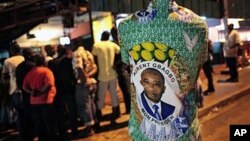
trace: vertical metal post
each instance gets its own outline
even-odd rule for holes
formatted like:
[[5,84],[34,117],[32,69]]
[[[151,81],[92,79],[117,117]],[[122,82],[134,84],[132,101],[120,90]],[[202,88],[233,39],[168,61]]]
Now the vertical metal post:
[[91,4],[91,0],[88,0],[88,10],[89,20],[91,35],[91,48],[90,48],[92,51],[92,46],[94,43],[94,34],[93,29],[93,25],[92,21],[93,23],[92,16]]
[[224,32],[225,36],[227,32],[228,18],[228,0],[223,0],[224,11],[224,15],[223,20],[225,28]]
[[130,1],[130,12],[132,13],[133,12],[133,8],[132,5],[133,1],[131,0]]

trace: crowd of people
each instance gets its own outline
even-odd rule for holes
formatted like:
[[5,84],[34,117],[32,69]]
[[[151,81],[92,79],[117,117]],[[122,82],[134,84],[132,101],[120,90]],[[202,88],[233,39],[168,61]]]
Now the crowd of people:
[[[66,141],[71,138],[75,138],[91,136],[96,132],[100,132],[100,123],[103,117],[102,110],[105,105],[105,94],[108,89],[111,98],[112,112],[110,122],[112,126],[117,124],[115,120],[121,115],[118,97],[118,86],[120,85],[126,105],[126,115],[130,112],[130,99],[128,88],[124,80],[128,80],[128,72],[124,73],[127,69],[119,58],[120,52],[120,48],[117,41],[117,30],[113,26],[112,31],[113,41],[110,41],[110,32],[104,31],[101,37],[101,41],[94,44],[92,50],[86,50],[81,44],[75,47],[58,45],[58,46],[47,45],[41,48],[41,52],[36,52],[31,48],[27,48],[21,49],[17,43],[13,43],[9,49],[10,57],[4,60],[1,70],[1,128],[10,124],[15,125],[19,132],[21,141],[32,141],[36,136],[41,141]],[[83,124],[85,128],[81,131],[77,128]],[[121,66],[126,69],[120,69]]]

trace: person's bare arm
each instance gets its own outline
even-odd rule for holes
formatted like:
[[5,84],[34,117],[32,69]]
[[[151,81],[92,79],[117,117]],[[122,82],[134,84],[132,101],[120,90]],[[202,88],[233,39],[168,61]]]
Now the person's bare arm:
[[86,79],[87,74],[86,73],[82,68],[78,67],[77,70],[79,76],[82,83],[85,83],[87,78]]
[[97,65],[95,64],[94,63],[91,67],[93,68],[90,70],[91,71],[87,73],[88,78],[89,77],[92,77],[96,74],[97,70]]
[[31,90],[25,87],[22,87],[25,92],[32,95],[33,94],[33,90]]
[[44,85],[40,90],[36,90],[41,93],[45,93],[49,91],[51,87],[51,85],[49,84]]

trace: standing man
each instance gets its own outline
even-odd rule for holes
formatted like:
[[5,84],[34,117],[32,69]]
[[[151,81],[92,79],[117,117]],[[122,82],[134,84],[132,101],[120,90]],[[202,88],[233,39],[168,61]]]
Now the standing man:
[[32,114],[34,125],[34,131],[37,136],[38,136],[39,140],[40,141],[54,141],[56,138],[56,134],[55,130],[53,126],[52,105],[53,104],[56,93],[55,80],[52,72],[49,68],[45,67],[46,63],[44,57],[41,55],[35,55],[34,57],[35,67],[30,70],[24,78],[22,87],[25,92],[30,94],[30,102],[32,109]]
[[[76,81],[73,68],[72,61],[73,52],[72,52],[71,48],[69,48],[63,47],[62,57],[60,54],[62,53],[58,53],[58,57],[59,56],[61,56],[61,59],[59,63],[58,64],[58,72],[59,82],[57,90],[60,95],[60,102],[59,106],[62,105],[61,110],[63,115],[64,113],[64,117],[59,117],[61,120],[61,125],[65,127],[67,126],[64,126],[66,122],[65,111],[67,110],[68,115],[70,122],[71,134],[73,138],[74,138],[78,137],[78,133],[77,126],[78,128],[77,121],[77,111],[75,95],[75,89]],[[60,51],[62,49],[61,47]],[[58,50],[59,52],[59,47]]]
[[20,90],[22,100],[15,104],[17,110],[18,116],[19,130],[20,136],[23,141],[33,141],[33,128],[32,111],[30,103],[30,94],[25,92],[22,88],[23,81],[27,73],[34,67],[35,67],[35,64],[33,60],[34,52],[32,48],[26,48],[24,49],[23,49],[22,53],[25,59],[25,61],[24,61],[17,66],[16,71],[16,81],[18,90]]
[[10,48],[9,52],[11,57],[5,60],[4,63],[2,73],[3,77],[3,81],[9,81],[9,94],[12,95],[15,91],[17,88],[15,72],[16,72],[16,68],[20,63],[24,61],[24,58],[21,54],[20,56],[20,51],[21,51],[20,47],[17,43],[13,43]]
[[[20,46],[16,43],[12,43],[10,47],[9,52],[11,57],[6,59],[4,62],[2,72],[2,82],[6,83],[7,84],[8,82],[9,88],[9,94],[11,97],[11,104],[17,103],[18,101],[18,95],[13,93],[18,91],[17,87],[16,78],[16,69],[19,64],[24,61],[24,57],[21,55],[20,54],[20,50],[21,52]],[[18,118],[17,121],[17,127],[20,131],[20,122]],[[14,122],[14,117],[12,117],[9,122],[11,123]],[[12,106],[11,108],[13,108]],[[15,108],[17,108],[16,106]],[[19,114],[18,112],[17,114]]]
[[204,91],[204,95],[207,96],[208,94],[212,94],[215,91],[213,83],[213,77],[212,73],[213,71],[211,55],[212,57],[212,46],[213,48],[212,43],[210,39],[208,42],[208,52],[207,59],[204,63],[202,68],[204,72],[207,79],[207,90]]
[[78,114],[82,121],[86,126],[85,132],[82,132],[84,133],[80,135],[83,137],[90,136],[94,134],[93,126],[95,123],[95,107],[93,106],[94,96],[92,96],[91,90],[91,86],[95,85],[96,83],[95,79],[93,79],[94,74],[97,72],[97,67],[95,63],[92,55],[89,51],[85,50],[83,46],[79,46],[74,52],[73,60],[72,60],[76,78],[77,79],[76,90],[75,94],[76,100],[77,110]]
[[223,48],[226,61],[226,63],[229,68],[229,70],[230,78],[229,78],[225,80],[219,80],[219,82],[238,82],[239,80],[238,76],[237,63],[237,56],[238,58],[237,52],[240,46],[240,37],[238,31],[234,30],[234,26],[233,24],[229,24],[227,28],[228,28],[228,34],[227,34],[225,43]]
[[118,97],[116,89],[117,87],[117,73],[114,68],[114,64],[115,54],[119,54],[120,52],[120,47],[116,44],[110,41],[109,42],[110,33],[106,31],[104,31],[101,37],[101,41],[93,45],[93,47],[92,54],[97,57],[98,67],[99,68],[98,75],[98,81],[99,79],[98,87],[98,91],[97,95],[98,99],[97,104],[97,115],[99,119],[101,116],[101,109],[104,108],[106,90],[108,89],[111,95],[112,103],[112,115],[111,124],[115,124],[115,119],[119,117],[120,114]]

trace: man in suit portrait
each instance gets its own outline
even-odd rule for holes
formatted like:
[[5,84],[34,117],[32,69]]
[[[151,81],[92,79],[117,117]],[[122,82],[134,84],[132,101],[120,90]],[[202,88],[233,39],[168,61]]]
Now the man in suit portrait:
[[164,93],[166,89],[164,78],[164,77],[161,72],[155,69],[151,68],[146,68],[141,74],[141,80],[140,82],[143,87],[144,87],[144,91],[140,94],[142,106],[144,107],[148,114],[157,119],[158,120],[163,120],[170,116],[174,112],[175,108],[175,106],[169,104],[161,100],[162,96]]

